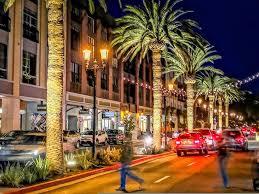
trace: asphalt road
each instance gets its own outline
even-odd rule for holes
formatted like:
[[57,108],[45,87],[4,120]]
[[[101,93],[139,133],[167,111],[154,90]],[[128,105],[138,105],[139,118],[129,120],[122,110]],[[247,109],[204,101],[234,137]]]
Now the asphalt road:
[[[164,193],[183,192],[253,192],[251,178],[251,154],[249,153],[234,152],[231,156],[228,167],[230,179],[230,189],[223,189],[221,180],[219,175],[217,159],[215,153],[210,153],[206,156],[200,156],[194,155],[179,157],[173,155],[133,167],[133,171],[138,175],[145,179],[144,187],[144,191],[138,191],[138,184],[129,179],[128,182],[127,189],[131,192],[160,192]],[[94,194],[102,192],[117,192],[115,191],[119,184],[119,173],[114,171],[113,173],[107,174],[89,179],[82,182],[71,185],[61,185],[64,187],[58,188],[51,188],[47,190],[39,192],[33,192],[36,193],[65,194],[77,194],[81,193]]]

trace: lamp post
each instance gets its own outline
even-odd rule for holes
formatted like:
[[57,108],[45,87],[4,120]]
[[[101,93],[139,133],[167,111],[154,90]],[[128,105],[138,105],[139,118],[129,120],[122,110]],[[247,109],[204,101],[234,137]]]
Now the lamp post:
[[90,61],[91,59],[91,50],[86,49],[84,50],[83,51],[83,57],[85,62],[86,70],[93,70],[94,74],[93,85],[94,92],[93,93],[93,137],[92,154],[93,158],[95,157],[96,149],[96,140],[95,142],[96,136],[96,122],[97,114],[96,116],[97,111],[96,102],[96,80],[97,72],[98,70],[102,70],[105,67],[107,59],[108,59],[108,50],[106,49],[100,49],[100,53],[102,62],[99,65],[96,59],[92,60],[94,61]]

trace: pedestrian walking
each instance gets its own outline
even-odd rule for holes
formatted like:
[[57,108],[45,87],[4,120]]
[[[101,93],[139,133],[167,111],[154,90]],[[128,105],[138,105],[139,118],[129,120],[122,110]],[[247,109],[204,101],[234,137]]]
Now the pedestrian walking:
[[224,188],[229,188],[229,180],[227,172],[227,166],[229,155],[230,155],[228,150],[227,141],[227,137],[225,136],[223,136],[221,142],[219,142],[218,149],[218,154],[219,168],[221,176],[223,182]]
[[124,147],[123,147],[121,159],[120,179],[120,187],[116,190],[121,191],[122,191],[126,193],[128,192],[126,189],[126,182],[127,177],[128,177],[134,180],[139,183],[139,189],[142,190],[142,185],[144,182],[144,180],[133,173],[132,172],[129,165],[132,160],[133,156],[133,150],[132,143],[130,142],[126,142]]

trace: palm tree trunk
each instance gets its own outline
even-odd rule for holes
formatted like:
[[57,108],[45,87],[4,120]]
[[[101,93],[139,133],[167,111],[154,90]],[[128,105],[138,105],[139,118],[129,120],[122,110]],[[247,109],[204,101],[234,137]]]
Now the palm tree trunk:
[[222,100],[220,97],[218,101],[219,103],[219,130],[222,130]]
[[47,159],[50,163],[52,171],[59,174],[63,173],[63,152],[62,129],[62,106],[63,84],[63,77],[64,55],[64,39],[63,16],[63,0],[47,0],[48,16],[48,43],[49,47],[48,64],[47,94],[47,133],[46,156]]
[[153,70],[153,136],[154,146],[158,151],[161,147],[161,134],[162,116],[162,93],[161,89],[162,85],[161,77],[162,73],[161,64],[161,54],[162,48],[160,44],[155,44],[150,46],[151,50],[152,50]]
[[185,80],[185,83],[187,87],[187,127],[190,132],[194,131],[193,130],[194,108],[193,110],[194,106],[194,90],[193,85],[195,84],[195,80],[191,79],[187,79],[189,80]]
[[214,108],[214,96],[213,95],[209,95],[209,107],[210,113],[209,111],[210,129],[212,129],[213,131],[214,127],[214,122],[213,118]]
[[229,126],[229,102],[226,98],[225,103],[225,127],[228,128]]

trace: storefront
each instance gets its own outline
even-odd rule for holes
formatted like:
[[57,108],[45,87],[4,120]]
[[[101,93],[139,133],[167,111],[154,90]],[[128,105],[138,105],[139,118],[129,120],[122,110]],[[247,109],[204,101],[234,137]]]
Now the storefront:
[[100,110],[98,116],[98,122],[101,130],[116,129],[118,129],[119,124],[120,120],[120,116],[119,112],[110,111],[104,110]]

